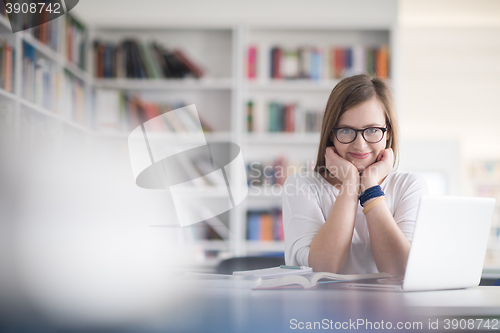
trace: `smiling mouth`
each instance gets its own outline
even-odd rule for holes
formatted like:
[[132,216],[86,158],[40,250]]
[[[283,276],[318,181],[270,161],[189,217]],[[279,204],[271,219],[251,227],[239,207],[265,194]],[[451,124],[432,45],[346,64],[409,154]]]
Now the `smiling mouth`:
[[365,159],[369,157],[371,153],[351,153],[353,152],[349,153],[353,158],[358,159]]

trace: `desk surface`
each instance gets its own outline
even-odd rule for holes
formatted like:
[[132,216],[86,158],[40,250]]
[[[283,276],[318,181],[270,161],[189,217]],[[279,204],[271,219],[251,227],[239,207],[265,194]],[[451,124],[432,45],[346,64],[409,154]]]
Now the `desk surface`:
[[[275,290],[211,289],[192,289],[189,294],[164,316],[159,324],[164,330],[179,332],[271,332],[300,331],[300,324],[307,332],[307,322],[312,326],[316,322],[325,326],[346,323],[360,322],[382,323],[391,323],[393,332],[398,322],[421,322],[422,328],[416,328],[415,331],[451,331],[451,319],[462,319],[462,324],[468,323],[473,329],[468,331],[475,331],[489,319],[490,331],[500,332],[500,287],[477,287],[471,289],[425,292],[397,293],[320,288],[315,290]],[[370,327],[361,326],[357,331],[371,331]],[[428,328],[433,324],[438,320],[438,330]],[[372,326],[373,331],[382,331]],[[496,319],[496,330],[492,327]],[[449,329],[445,328],[447,318]]]

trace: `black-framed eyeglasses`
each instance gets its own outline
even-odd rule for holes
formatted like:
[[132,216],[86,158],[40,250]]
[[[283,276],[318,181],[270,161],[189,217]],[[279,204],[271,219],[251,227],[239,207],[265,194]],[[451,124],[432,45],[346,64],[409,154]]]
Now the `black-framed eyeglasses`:
[[370,127],[363,129],[359,130],[347,127],[343,127],[341,128],[337,128],[331,129],[337,139],[340,143],[347,144],[352,142],[356,140],[358,132],[361,132],[362,136],[366,142],[371,143],[377,143],[381,141],[384,136],[384,134],[388,129],[384,127]]

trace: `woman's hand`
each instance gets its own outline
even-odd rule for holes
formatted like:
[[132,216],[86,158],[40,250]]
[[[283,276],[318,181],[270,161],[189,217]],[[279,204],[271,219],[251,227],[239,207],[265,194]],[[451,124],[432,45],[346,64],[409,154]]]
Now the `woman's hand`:
[[358,186],[360,179],[359,172],[354,164],[338,155],[335,147],[327,147],[325,154],[325,163],[326,167],[334,177],[338,179],[345,185],[353,185]]
[[391,171],[393,166],[394,160],[394,154],[392,148],[388,148],[381,151],[377,157],[376,162],[366,168],[361,174],[361,190],[363,191],[371,187],[379,184]]

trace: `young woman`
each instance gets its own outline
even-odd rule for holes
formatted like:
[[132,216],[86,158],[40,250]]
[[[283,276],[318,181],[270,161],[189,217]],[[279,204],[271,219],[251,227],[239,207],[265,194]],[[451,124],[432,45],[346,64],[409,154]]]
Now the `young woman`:
[[327,271],[337,273],[365,273],[384,272],[400,277],[404,276],[420,197],[427,192],[427,185],[421,177],[411,174],[392,171],[397,156],[398,140],[398,126],[390,89],[383,80],[365,75],[358,75],[344,79],[337,84],[329,96],[323,120],[316,166],[313,172],[293,174],[285,182],[283,202],[283,218],[285,237],[285,260],[288,265],[302,265],[312,267],[314,271]]

